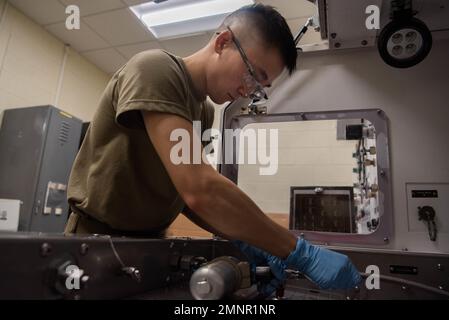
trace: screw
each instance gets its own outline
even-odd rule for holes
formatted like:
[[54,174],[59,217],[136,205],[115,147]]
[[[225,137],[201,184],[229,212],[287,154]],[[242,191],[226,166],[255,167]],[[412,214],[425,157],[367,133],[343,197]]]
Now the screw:
[[441,290],[444,290],[444,287],[440,285],[440,286],[437,287]]
[[336,47],[334,48],[340,48],[341,47],[341,43],[337,42],[337,44],[336,42],[334,46]]
[[442,271],[443,270],[443,266],[441,264],[437,264],[437,270]]
[[384,170],[380,170],[380,176],[385,177],[386,174]]
[[85,283],[89,281],[89,276],[85,275],[81,278],[81,280],[84,284]]
[[80,249],[81,256],[82,255],[86,255],[88,251],[89,247],[88,244],[84,243],[82,243]]
[[40,252],[41,256],[45,257],[49,255],[51,253],[52,249],[51,245],[47,243],[43,243],[41,246],[41,248]]
[[386,243],[390,242],[389,241],[389,238],[388,237],[384,237],[383,241]]
[[408,248],[403,248],[402,251],[408,251]]
[[364,46],[366,46],[368,42],[365,40],[364,40],[360,43]]
[[332,33],[331,36],[334,40],[335,39],[337,35],[336,33]]
[[404,285],[400,288],[403,290],[407,290],[407,286]]
[[136,282],[141,282],[141,275],[139,270],[137,269],[136,268],[133,272],[132,276],[134,280],[138,281]]

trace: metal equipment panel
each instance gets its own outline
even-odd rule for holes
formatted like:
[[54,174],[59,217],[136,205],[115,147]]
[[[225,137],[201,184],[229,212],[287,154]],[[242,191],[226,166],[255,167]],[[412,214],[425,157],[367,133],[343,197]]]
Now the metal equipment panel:
[[5,110],[2,125],[0,132],[0,164],[0,198],[11,199],[18,199],[23,202],[20,213],[19,226],[19,230],[29,230],[31,223],[32,213],[35,195],[36,187],[39,177],[39,170],[44,149],[47,128],[50,116],[50,109],[45,106],[41,107],[25,108]]
[[47,131],[47,135],[42,162],[40,170],[39,182],[37,187],[34,212],[38,213],[34,216],[29,231],[62,232],[66,223],[69,209],[66,194],[69,176],[73,162],[77,153],[82,125],[81,121],[51,106],[51,115]]
[[67,218],[68,208],[66,197],[67,182],[73,161],[77,153],[81,131],[82,122],[52,106],[39,106],[35,107],[5,110],[2,128],[0,132],[0,180],[0,198],[13,199],[20,199],[23,203],[20,213],[19,230],[28,231],[28,230],[46,232],[62,232]]

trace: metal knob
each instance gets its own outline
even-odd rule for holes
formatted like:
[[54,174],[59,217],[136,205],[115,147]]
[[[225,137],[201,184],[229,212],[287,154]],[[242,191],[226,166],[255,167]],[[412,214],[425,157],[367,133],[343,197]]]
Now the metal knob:
[[231,257],[223,257],[216,259],[196,270],[191,277],[190,282],[190,289],[191,293],[196,300],[218,300],[230,294],[239,289],[242,281],[242,275],[238,265],[238,260]]

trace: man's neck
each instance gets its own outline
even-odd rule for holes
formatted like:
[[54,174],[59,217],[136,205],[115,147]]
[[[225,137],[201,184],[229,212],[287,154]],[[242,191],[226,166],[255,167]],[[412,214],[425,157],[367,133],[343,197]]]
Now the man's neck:
[[205,50],[201,50],[188,57],[182,58],[193,82],[196,91],[199,96],[206,97],[207,93],[207,85],[205,68],[206,66],[204,62],[206,59],[205,54]]

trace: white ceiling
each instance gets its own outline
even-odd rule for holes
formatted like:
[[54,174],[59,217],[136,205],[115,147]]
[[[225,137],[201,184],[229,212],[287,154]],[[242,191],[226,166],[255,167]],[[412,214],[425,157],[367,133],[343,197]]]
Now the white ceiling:
[[[185,56],[191,54],[205,45],[213,33],[203,33],[179,38],[160,41],[156,40],[151,33],[134,15],[127,7],[149,1],[147,0],[15,0],[7,0],[15,7],[58,38],[76,50],[100,68],[109,74],[113,73],[130,58],[135,54],[144,50],[158,48],[164,49],[180,56]],[[293,34],[297,34],[300,28],[310,16],[315,15],[315,6],[307,0],[256,0],[256,2],[272,5],[285,17],[291,29]],[[64,11],[68,5],[76,5],[80,8],[81,26],[79,30],[68,30],[65,26],[67,15]],[[319,38],[319,34],[312,31],[306,34],[301,43]]]

